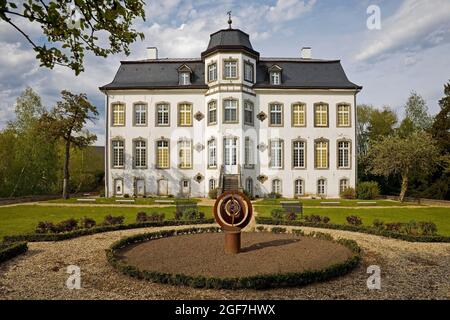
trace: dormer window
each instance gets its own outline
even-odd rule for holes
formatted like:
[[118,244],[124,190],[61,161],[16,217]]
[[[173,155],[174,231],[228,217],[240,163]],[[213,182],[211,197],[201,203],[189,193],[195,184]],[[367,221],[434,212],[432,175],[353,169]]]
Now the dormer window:
[[282,69],[281,67],[277,65],[274,65],[269,68],[270,84],[273,85],[280,85],[281,83],[281,75]]
[[181,72],[180,75],[179,80],[179,84],[182,85],[189,85],[190,83],[190,74],[187,72]]
[[191,77],[192,69],[186,65],[184,64],[178,68],[179,78],[179,85],[190,85],[191,83]]

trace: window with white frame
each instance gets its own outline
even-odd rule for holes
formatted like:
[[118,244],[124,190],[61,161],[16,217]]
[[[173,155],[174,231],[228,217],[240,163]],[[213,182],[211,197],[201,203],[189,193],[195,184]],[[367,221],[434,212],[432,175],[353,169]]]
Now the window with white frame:
[[315,164],[315,168],[320,169],[324,169],[328,168],[328,141],[322,140],[320,140],[315,142],[315,150],[314,154]]
[[245,185],[245,189],[250,196],[253,196],[253,182],[252,178],[248,177],[246,180]]
[[269,111],[270,115],[269,120],[269,125],[274,126],[282,126],[283,124],[283,108],[282,104],[277,103],[273,103],[269,105]]
[[342,127],[346,127],[350,126],[350,105],[346,104],[341,104],[337,105],[337,126]]
[[113,125],[116,126],[120,126],[125,125],[125,105],[123,104],[117,103],[112,105],[112,117]]
[[270,143],[270,168],[279,169],[283,168],[283,141],[281,140],[271,140]]
[[146,141],[142,140],[138,140],[134,141],[134,164],[135,168],[141,168],[146,167],[147,163],[146,158]]
[[133,123],[137,126],[141,126],[146,125],[147,117],[147,106],[144,104],[139,103],[134,105],[135,119],[135,123]]
[[208,102],[208,124],[216,124],[217,122],[217,103],[215,100]]
[[217,79],[217,64],[215,63],[213,63],[208,65],[208,82],[212,81],[216,81]]
[[189,85],[190,83],[190,73],[188,72],[180,72],[179,75],[179,84],[182,85]]
[[272,193],[281,194],[281,180],[279,179],[276,179],[272,180]]
[[346,168],[350,168],[350,151],[351,145],[350,141],[338,141],[338,167],[344,169]]
[[238,122],[238,115],[237,117],[238,111],[238,101],[233,99],[226,99],[223,101],[224,113],[224,123],[234,123]]
[[245,137],[245,139],[244,144],[245,142],[244,149],[244,162],[246,167],[253,167],[254,165],[254,159],[253,148],[254,148],[252,139],[249,137]]
[[349,180],[347,179],[341,179],[339,182],[339,193],[342,194],[348,187],[349,189]]
[[314,104],[314,125],[317,127],[327,127],[328,125],[328,105],[324,103]]
[[254,65],[250,62],[245,62],[244,65],[244,80],[250,82],[254,83]]
[[294,194],[297,195],[303,195],[304,193],[304,181],[301,179],[296,179],[294,183]]
[[297,103],[292,105],[292,126],[297,127],[301,127],[306,126],[306,105],[301,103]]
[[217,167],[217,151],[216,140],[214,139],[208,141],[208,167],[213,168]]
[[178,125],[181,126],[191,126],[192,124],[192,105],[187,103],[183,103],[179,105],[178,120]]
[[212,179],[209,180],[209,190],[213,190],[216,189],[216,180],[212,178]]
[[157,105],[157,121],[156,125],[159,126],[168,126],[171,124],[169,123],[170,109],[169,104],[165,103],[160,103],[158,104]]
[[281,72],[279,71],[274,71],[270,72],[270,83],[273,85],[279,85],[281,82]]
[[156,167],[162,169],[169,168],[169,141],[167,140],[158,140],[157,143],[157,150]]
[[224,63],[224,78],[227,79],[235,79],[238,77],[237,68],[238,61],[234,60],[225,60]]
[[112,141],[113,159],[113,167],[123,167],[124,165],[124,141],[122,140],[114,140]]
[[293,168],[298,169],[305,168],[306,166],[305,160],[306,158],[306,142],[302,140],[297,140],[293,141]]
[[253,125],[254,123],[254,106],[252,102],[247,100],[245,101],[244,102],[244,123],[248,125]]
[[324,196],[326,193],[326,183],[325,179],[319,179],[317,182],[317,194],[320,196]]
[[181,140],[178,142],[179,160],[179,167],[182,169],[187,169],[192,167],[192,144],[191,140]]

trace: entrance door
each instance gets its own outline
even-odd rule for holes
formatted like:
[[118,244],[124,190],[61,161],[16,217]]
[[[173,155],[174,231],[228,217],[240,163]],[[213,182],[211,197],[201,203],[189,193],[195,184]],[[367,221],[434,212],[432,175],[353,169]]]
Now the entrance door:
[[123,194],[123,180],[121,179],[115,179],[114,182],[114,192],[115,196],[122,196]]
[[188,196],[190,193],[190,181],[186,179],[183,179],[181,182],[181,194],[184,196]]
[[137,179],[136,182],[136,195],[139,196],[144,196],[145,194],[145,184],[144,179]]
[[162,179],[158,180],[158,195],[160,195],[164,196],[168,195],[168,180],[166,179]]
[[225,173],[230,174],[236,174],[238,173],[237,166],[237,138],[225,138],[224,141],[224,165]]

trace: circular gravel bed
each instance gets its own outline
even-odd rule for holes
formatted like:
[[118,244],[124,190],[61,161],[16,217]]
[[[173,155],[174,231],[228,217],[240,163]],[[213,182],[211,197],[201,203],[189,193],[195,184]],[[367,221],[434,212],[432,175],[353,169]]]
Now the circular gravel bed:
[[251,232],[242,234],[242,252],[236,255],[224,253],[224,233],[207,233],[173,236],[132,245],[120,250],[116,253],[119,259],[128,265],[135,266],[141,270],[154,271],[172,274],[182,274],[192,276],[217,277],[221,278],[228,277],[245,277],[268,274],[275,274],[297,272],[302,272],[306,270],[321,270],[335,264],[343,263],[353,255],[350,249],[340,244],[311,237],[300,237],[288,234],[258,233]]

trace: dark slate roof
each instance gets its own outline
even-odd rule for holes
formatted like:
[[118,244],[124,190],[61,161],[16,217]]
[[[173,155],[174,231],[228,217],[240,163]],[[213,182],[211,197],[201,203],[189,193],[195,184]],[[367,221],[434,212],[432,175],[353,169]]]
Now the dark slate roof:
[[[199,59],[158,59],[156,60],[128,61],[122,61],[120,66],[112,82],[100,88],[101,90],[114,89],[145,89],[184,88],[197,88],[206,89],[209,87],[205,84],[204,77],[204,63]],[[187,65],[193,71],[191,75],[191,85],[179,85],[178,70],[176,70],[184,64]]]
[[222,29],[210,35],[210,40],[206,51],[202,52],[201,56],[203,57],[217,50],[234,50],[238,49],[240,50],[244,50],[253,54],[254,55],[259,56],[259,53],[254,50],[251,44],[248,34],[238,29]]
[[[257,64],[256,71],[256,82],[253,88],[294,88],[339,89],[361,89],[361,87],[349,81],[343,69],[339,60],[321,60],[299,59],[293,59],[283,58],[279,59],[271,58],[261,58]],[[271,85],[270,82],[268,69],[273,65],[277,65],[282,68],[282,80],[280,85]]]

